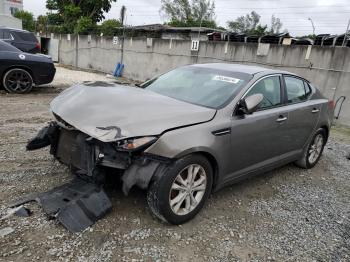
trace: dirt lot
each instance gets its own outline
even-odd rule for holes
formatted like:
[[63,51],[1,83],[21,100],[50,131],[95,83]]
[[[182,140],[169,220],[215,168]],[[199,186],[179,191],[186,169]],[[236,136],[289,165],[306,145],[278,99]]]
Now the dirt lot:
[[[28,218],[13,216],[0,220],[0,261],[193,261],[350,261],[350,162],[346,157],[350,151],[350,130],[345,128],[338,128],[333,130],[320,163],[313,170],[302,170],[292,165],[287,166],[270,173],[253,178],[225,189],[215,194],[210,198],[203,211],[193,220],[181,226],[172,226],[162,223],[151,216],[145,200],[145,192],[134,189],[129,196],[125,197],[119,188],[107,191],[113,203],[113,211],[92,227],[81,233],[75,234],[70,233],[54,220],[49,220],[35,203],[25,204],[34,213]],[[62,90],[75,82],[90,81],[111,81],[103,75],[70,70],[58,67],[56,79],[51,85],[38,88],[28,95],[10,95],[0,91],[0,217],[4,217],[8,211],[8,203],[28,193],[44,191],[71,179],[65,167],[53,161],[47,150],[25,152],[25,144],[51,117],[48,109],[50,100]],[[13,229],[11,233],[5,232],[8,228]]]

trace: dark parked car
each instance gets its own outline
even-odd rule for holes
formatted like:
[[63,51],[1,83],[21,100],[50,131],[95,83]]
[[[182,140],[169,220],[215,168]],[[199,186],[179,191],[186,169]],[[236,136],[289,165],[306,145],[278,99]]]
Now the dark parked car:
[[34,34],[34,33],[24,30],[16,29],[5,27],[0,27],[0,40],[7,42],[24,52],[31,53],[40,53],[41,49],[40,43]]
[[50,57],[40,54],[35,54],[25,53],[13,46],[0,40],[0,86],[3,86],[9,93],[25,93],[30,91],[34,85],[38,85],[50,83],[53,80],[56,70]]
[[148,190],[147,200],[151,210],[159,218],[174,224],[180,224],[194,217],[203,206],[210,193],[246,177],[262,173],[292,162],[303,168],[313,168],[320,158],[329,135],[333,113],[333,103],[321,95],[317,88],[308,81],[292,73],[252,66],[229,64],[198,64],[178,68],[144,83],[141,88],[102,84],[77,85],[66,90],[51,102],[51,109],[56,120],[40,132],[38,136],[28,144],[27,149],[31,150],[46,146],[51,144],[51,152],[55,158],[69,167],[78,175],[101,182],[105,168],[112,169],[115,176],[120,175],[123,182],[123,189],[126,194],[133,185]]

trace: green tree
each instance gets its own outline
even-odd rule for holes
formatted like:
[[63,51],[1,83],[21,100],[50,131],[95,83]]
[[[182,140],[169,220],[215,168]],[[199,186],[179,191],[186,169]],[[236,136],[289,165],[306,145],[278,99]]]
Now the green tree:
[[113,36],[116,32],[117,31],[116,28],[121,27],[121,22],[115,19],[108,19],[110,20],[106,20],[100,25],[100,29],[101,33],[103,33],[104,36]]
[[111,8],[111,4],[117,0],[47,0],[46,6],[48,10],[52,11],[55,13],[49,16],[49,21],[53,20],[56,24],[54,25],[62,25],[63,30],[67,33],[78,32],[86,32],[86,30],[91,30],[96,23],[104,19],[104,12],[108,12]]
[[87,17],[82,17],[79,19],[78,20],[74,30],[74,33],[79,34],[87,34],[91,33],[95,30],[97,26],[96,25],[91,18]]
[[267,25],[259,25],[261,24],[257,25],[255,29],[250,31],[250,34],[253,35],[262,36],[267,34],[268,33],[268,29]]
[[81,16],[85,16],[91,18],[94,23],[98,22],[104,19],[104,12],[108,12],[111,8],[111,4],[117,0],[47,0],[46,8],[50,10],[55,11],[63,15],[67,10],[68,5],[70,10],[74,7],[79,8]]
[[[252,32],[255,32],[260,21],[260,15],[254,11],[253,11],[249,14],[244,15],[246,16],[241,16],[237,18],[233,21],[228,21],[227,24],[228,26],[233,32],[240,33],[252,34]],[[261,27],[259,31],[261,31]]]
[[308,34],[310,35],[299,36],[295,37],[299,39],[308,38],[312,40],[315,40],[317,36],[314,34]]
[[48,31],[54,33],[64,34],[65,33],[72,33],[68,31],[67,30],[64,25],[64,21],[62,15],[58,13],[48,13],[47,16]]
[[246,16],[241,16],[232,21],[228,21],[227,24],[230,29],[234,32],[239,33],[243,33],[251,35],[256,35],[260,36],[268,34],[279,34],[283,25],[280,19],[272,15],[271,20],[271,26],[269,29],[267,25],[264,25],[260,24],[260,19],[261,17],[257,12],[253,11],[251,13],[244,15]]
[[58,26],[63,24],[64,23],[63,16],[61,14],[57,13],[48,13],[47,16],[48,20],[48,24],[53,25],[54,25]]
[[275,34],[281,33],[280,32],[280,31],[283,25],[280,19],[280,18],[275,17],[275,15],[272,15],[271,20],[271,24],[270,33]]
[[213,28],[217,28],[217,25],[215,21],[203,20],[202,19],[202,24],[200,21],[191,19],[186,21],[172,20],[165,24],[175,27],[198,27],[201,25],[202,27]]
[[47,32],[48,22],[48,17],[45,15],[39,15],[37,18],[36,22],[36,26],[35,27],[37,32]]
[[22,25],[23,29],[30,31],[35,31],[35,23],[33,14],[27,11],[21,10],[16,12],[15,11],[14,17],[15,17],[22,20]]
[[160,11],[171,21],[166,24],[179,27],[187,27],[200,26],[201,22],[203,27],[216,27],[215,16],[215,5],[214,1],[208,0],[191,0],[161,0],[162,7]]

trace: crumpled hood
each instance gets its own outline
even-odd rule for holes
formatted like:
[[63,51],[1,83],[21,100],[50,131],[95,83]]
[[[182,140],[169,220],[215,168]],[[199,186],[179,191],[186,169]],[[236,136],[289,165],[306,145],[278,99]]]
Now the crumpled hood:
[[131,137],[147,136],[158,135],[169,129],[209,121],[214,117],[216,110],[195,105],[174,99],[140,88],[117,85],[105,84],[97,85],[76,85],[64,91],[51,102],[51,109],[53,113],[75,128],[103,142],[109,142]]

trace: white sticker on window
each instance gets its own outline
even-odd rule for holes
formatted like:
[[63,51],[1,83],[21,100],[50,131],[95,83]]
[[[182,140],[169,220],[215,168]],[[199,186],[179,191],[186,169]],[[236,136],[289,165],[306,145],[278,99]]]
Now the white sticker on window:
[[212,80],[217,81],[222,81],[230,83],[236,84],[241,80],[239,79],[230,77],[217,75],[213,77]]

